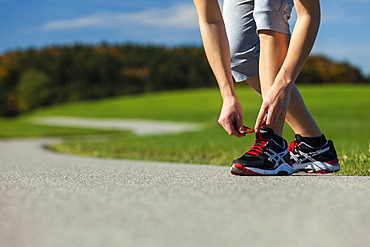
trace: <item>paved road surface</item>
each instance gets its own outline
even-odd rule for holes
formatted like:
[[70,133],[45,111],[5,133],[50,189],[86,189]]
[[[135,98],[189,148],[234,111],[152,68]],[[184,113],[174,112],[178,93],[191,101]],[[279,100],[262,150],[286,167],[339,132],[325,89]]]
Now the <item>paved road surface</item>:
[[298,175],[283,177],[238,177],[230,175],[227,167],[221,167],[150,162],[139,162],[98,159],[57,154],[42,150],[42,146],[51,140],[20,140],[0,141],[0,247],[7,247],[82,247],[86,246],[123,247],[148,247],[247,246],[370,246],[370,177],[365,177],[320,175],[316,176]]

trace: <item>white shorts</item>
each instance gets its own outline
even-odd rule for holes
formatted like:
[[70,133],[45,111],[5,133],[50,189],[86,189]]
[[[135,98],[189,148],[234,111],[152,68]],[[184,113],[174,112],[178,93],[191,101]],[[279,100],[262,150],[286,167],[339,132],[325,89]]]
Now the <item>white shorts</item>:
[[289,19],[294,4],[292,0],[224,0],[223,7],[223,16],[230,45],[231,59],[231,68],[234,79],[238,82],[243,81],[258,74],[259,55],[260,45],[258,34],[258,30],[271,30],[283,33],[290,34]]

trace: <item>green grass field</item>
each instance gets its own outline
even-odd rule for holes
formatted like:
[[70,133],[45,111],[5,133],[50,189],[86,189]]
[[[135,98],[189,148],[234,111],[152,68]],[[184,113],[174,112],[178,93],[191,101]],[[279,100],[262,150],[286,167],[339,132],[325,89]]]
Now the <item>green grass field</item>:
[[[0,138],[35,136],[72,135],[62,143],[51,146],[53,150],[91,156],[127,159],[170,161],[184,163],[197,163],[229,166],[232,159],[239,156],[253,145],[255,136],[249,135],[243,139],[230,136],[218,125],[217,120],[221,105],[221,99],[217,89],[203,89],[201,90],[177,91],[135,96],[127,96],[93,101],[59,105],[42,109],[16,119],[0,119]],[[370,175],[369,152],[370,130],[369,124],[370,118],[370,87],[365,85],[348,86],[344,85],[322,86],[306,86],[299,86],[308,107],[327,137],[334,140],[342,165],[341,173],[351,175]],[[90,129],[83,130],[64,127],[59,128],[32,125],[27,122],[29,117],[35,116],[62,116],[104,118],[124,118],[147,119],[179,121],[201,123],[206,127],[201,131],[158,136],[135,136],[127,132],[109,133],[109,131],[102,131]],[[258,96],[250,89],[246,87],[238,87],[238,95],[244,107],[244,125],[253,126],[261,102]],[[294,139],[294,133],[286,126],[284,136],[288,142]],[[92,134],[105,134],[103,138]]]

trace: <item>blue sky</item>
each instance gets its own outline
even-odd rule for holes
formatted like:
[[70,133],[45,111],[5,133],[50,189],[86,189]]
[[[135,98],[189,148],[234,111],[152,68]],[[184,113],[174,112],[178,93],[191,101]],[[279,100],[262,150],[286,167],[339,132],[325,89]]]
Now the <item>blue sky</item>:
[[[198,28],[195,10],[192,0],[55,0],[0,0],[0,53],[14,49],[32,47],[41,47],[54,44],[67,44],[79,42],[95,44],[104,41],[111,43],[122,43],[127,42],[134,43],[166,45],[170,46],[183,45],[200,45],[201,41]],[[347,61],[359,67],[366,75],[370,75],[370,0],[322,0],[322,21],[319,35],[313,50],[314,54],[323,54],[338,61]]]

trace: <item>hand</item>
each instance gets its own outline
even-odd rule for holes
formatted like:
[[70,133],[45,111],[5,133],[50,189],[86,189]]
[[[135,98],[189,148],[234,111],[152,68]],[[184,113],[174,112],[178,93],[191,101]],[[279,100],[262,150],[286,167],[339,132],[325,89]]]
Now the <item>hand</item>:
[[259,112],[255,126],[256,133],[260,128],[264,121],[266,126],[270,126],[273,125],[279,121],[285,119],[286,113],[288,109],[290,98],[291,87],[282,86],[275,82],[268,90],[263,97],[263,101]]
[[243,124],[242,115],[242,107],[240,103],[237,98],[233,97],[231,97],[224,99],[224,100],[220,116],[218,120],[219,124],[223,126],[223,127],[229,135],[233,135],[237,137],[244,137],[245,135],[245,128]]

